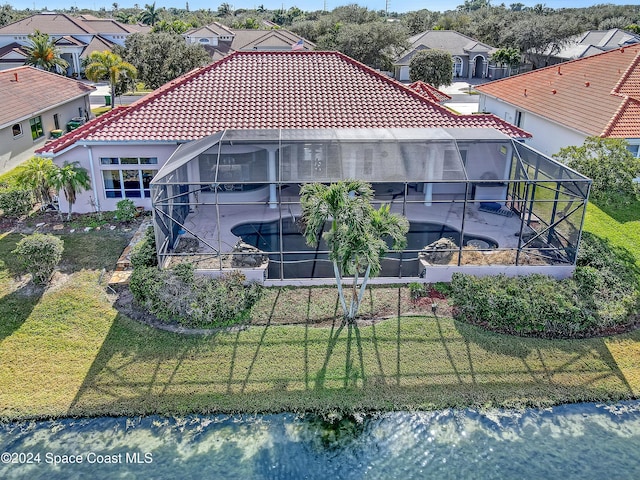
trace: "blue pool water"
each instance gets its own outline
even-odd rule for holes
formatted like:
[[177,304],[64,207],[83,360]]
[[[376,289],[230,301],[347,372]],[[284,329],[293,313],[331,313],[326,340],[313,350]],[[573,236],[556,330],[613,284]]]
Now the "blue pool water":
[[508,410],[449,410],[430,412],[397,412],[345,420],[331,424],[315,418],[281,414],[275,415],[209,416],[73,419],[54,421],[0,424],[0,479],[146,478],[163,479],[190,478],[232,479],[456,479],[640,479],[640,402],[626,402],[613,405],[579,404],[544,409]]
[[[327,250],[327,244],[322,240],[316,249],[307,246],[297,223],[290,218],[284,218],[282,222],[282,235],[283,251],[297,253],[270,254],[269,278],[279,278],[282,272],[285,278],[325,278],[334,276],[333,267],[329,262],[327,254],[319,253]],[[450,226],[441,224],[421,222],[411,222],[405,250],[413,253],[389,254],[383,263],[381,276],[418,276],[417,251],[441,238],[449,238],[460,246],[461,232]],[[266,252],[280,252],[280,222],[277,220],[269,222],[251,222],[238,225],[231,229],[233,234],[241,238],[246,243]],[[496,248],[498,243],[487,237],[464,235],[464,244],[471,240],[483,240],[492,248]]]

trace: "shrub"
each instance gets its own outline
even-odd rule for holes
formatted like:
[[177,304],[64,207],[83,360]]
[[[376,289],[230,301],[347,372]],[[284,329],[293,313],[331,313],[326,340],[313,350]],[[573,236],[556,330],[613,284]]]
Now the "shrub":
[[28,214],[33,207],[34,203],[32,191],[17,187],[10,187],[6,188],[0,189],[0,209],[5,216],[15,218]]
[[195,274],[192,264],[181,264],[170,270],[162,271],[152,267],[143,267],[135,268],[130,281],[130,289],[137,302],[160,319],[190,327],[198,327],[202,326],[217,327],[238,323],[245,320],[251,308],[262,295],[262,287],[256,283],[244,284],[245,276],[238,272],[229,272],[217,279]]
[[461,274],[454,274],[451,284],[451,299],[456,309],[456,318],[487,326],[493,329],[509,333],[526,334],[535,334],[552,337],[570,337],[606,333],[620,326],[628,325],[632,314],[637,313],[639,303],[638,270],[628,252],[612,248],[607,241],[585,233],[573,278],[559,281],[549,277],[538,275],[513,278],[502,276],[478,278]]
[[427,296],[427,289],[425,284],[417,282],[413,282],[409,284],[409,291],[411,300],[416,300],[423,297]]
[[62,240],[55,236],[36,233],[21,239],[12,253],[18,256],[26,271],[32,274],[33,282],[37,284],[46,284],[51,277],[56,266],[61,259],[64,248]]
[[154,231],[153,227],[148,227],[142,240],[135,245],[130,256],[131,265],[135,268],[157,266],[157,257]]
[[130,222],[135,218],[136,214],[136,207],[132,200],[124,199],[117,202],[116,206],[115,217],[116,221],[121,222]]

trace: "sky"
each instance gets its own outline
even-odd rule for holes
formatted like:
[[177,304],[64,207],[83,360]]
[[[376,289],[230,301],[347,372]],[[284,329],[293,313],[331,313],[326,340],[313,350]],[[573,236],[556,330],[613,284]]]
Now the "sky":
[[[373,10],[384,10],[388,7],[389,12],[400,12],[415,11],[424,8],[433,11],[455,10],[456,6],[464,4],[464,0],[435,0],[427,1],[405,0],[237,0],[226,0],[235,9],[243,8],[250,9],[261,5],[270,10],[282,8],[286,9],[295,6],[304,11],[331,10],[339,6],[355,3]],[[110,11],[115,0],[0,0],[0,4],[8,4],[17,9],[22,10],[27,8],[35,10],[41,10],[46,6],[48,10],[62,9],[72,7],[85,8],[97,10],[103,7]],[[532,0],[493,0],[492,4],[501,4],[522,3],[529,7],[541,3],[550,8],[569,8],[586,7],[598,4],[607,3],[619,5],[628,5],[635,4],[635,0]],[[205,9],[216,10],[225,0],[155,0],[156,8],[165,7],[184,8],[188,1],[190,10]],[[137,3],[142,9],[146,3],[152,4],[154,0],[123,0],[117,1],[119,8],[131,8]]]

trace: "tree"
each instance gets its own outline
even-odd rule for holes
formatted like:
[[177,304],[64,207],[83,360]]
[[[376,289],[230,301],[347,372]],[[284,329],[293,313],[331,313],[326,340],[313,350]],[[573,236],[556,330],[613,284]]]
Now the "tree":
[[218,16],[223,17],[231,16],[233,12],[232,6],[228,3],[225,2],[220,5],[217,10]]
[[56,168],[51,159],[47,159],[40,157],[31,157],[28,161],[17,168],[18,172],[16,178],[18,185],[24,188],[27,188],[33,191],[36,201],[46,205],[50,204],[52,200],[51,192],[52,186],[50,180],[51,173]]
[[211,61],[210,56],[201,45],[187,44],[182,36],[163,32],[142,34],[137,33],[129,36],[125,42],[125,48],[116,50],[122,54],[124,59],[132,63],[138,72],[138,79],[145,83],[147,87],[154,89],[198,67],[205,65]]
[[64,166],[54,168],[50,175],[50,181],[52,186],[57,190],[63,190],[64,194],[69,206],[68,211],[67,220],[71,220],[72,208],[77,198],[77,194],[85,190],[89,189],[91,184],[88,172],[85,168],[79,166],[78,161],[72,163],[64,162]]
[[[370,203],[374,196],[373,190],[368,183],[356,180],[347,180],[328,185],[313,183],[303,185],[300,192],[305,239],[307,244],[314,247],[318,245],[321,235],[329,247],[329,258],[333,263],[340,301],[346,321],[353,322],[358,311],[368,280],[380,272],[382,259],[388,250],[386,239],[392,239],[392,249],[402,249],[406,243],[406,234],[410,225],[405,217],[395,214],[390,214],[390,205],[382,205],[377,211]],[[348,306],[342,286],[344,275],[352,275],[351,298]],[[324,231],[325,225],[330,221],[331,225],[329,231]],[[362,284],[358,289],[358,282],[362,274]]]
[[116,85],[120,77],[126,76],[130,78],[135,78],[137,74],[136,68],[128,62],[123,61],[121,57],[113,52],[105,51],[101,52],[95,50],[89,57],[88,63],[85,68],[85,74],[87,78],[93,81],[97,81],[101,79],[108,78],[111,86],[112,110],[115,106],[115,94]]
[[423,50],[416,53],[410,62],[410,79],[412,82],[420,80],[430,84],[437,88],[443,85],[451,85],[453,74],[453,61],[451,55],[447,52],[435,49]]
[[384,22],[370,22],[372,23],[339,25],[337,32],[329,32],[319,40],[318,47],[322,49],[335,49],[371,67],[391,71],[393,60],[408,48],[405,29],[401,26]]
[[593,180],[591,194],[594,199],[602,201],[606,203],[620,201],[627,202],[637,199],[639,191],[638,184],[634,183],[634,179],[640,176],[640,159],[635,157],[629,150],[627,142],[621,139],[594,137],[588,137],[582,146],[570,146],[562,149],[553,157]]
[[164,9],[163,8],[157,9],[155,1],[152,5],[146,4],[145,6],[145,10],[141,13],[140,17],[140,21],[144,24],[148,25],[155,26],[156,22],[159,20],[160,16]]
[[491,59],[498,65],[511,67],[509,69],[509,76],[513,69],[519,67],[520,63],[521,55],[518,49],[510,48],[503,48],[497,50],[491,55]]
[[68,62],[61,58],[59,51],[54,42],[50,39],[49,35],[36,30],[33,34],[28,35],[29,43],[26,47],[27,54],[26,65],[31,65],[46,71],[59,70],[65,70],[68,66]]

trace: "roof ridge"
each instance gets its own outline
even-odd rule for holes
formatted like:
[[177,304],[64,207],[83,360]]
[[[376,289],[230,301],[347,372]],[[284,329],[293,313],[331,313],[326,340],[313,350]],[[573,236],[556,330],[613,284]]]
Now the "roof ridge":
[[72,135],[64,135],[52,142],[51,142],[36,150],[35,153],[40,153],[46,151],[50,151],[53,153],[57,153],[68,146],[72,145],[94,131],[115,119],[120,118],[130,110],[130,106],[119,106],[79,127],[76,129],[69,132]]
[[623,96],[624,100],[617,109],[615,113],[608,122],[603,131],[600,135],[600,137],[607,137],[611,132],[616,125],[618,121],[621,117],[629,104],[632,100],[627,96]]
[[[629,65],[616,84],[612,89],[611,94],[628,98],[629,96],[620,93],[620,89],[625,85],[628,79],[635,70],[640,63],[640,50],[638,50],[634,59]],[[622,47],[618,49],[615,49],[623,52],[626,47]]]
[[582,61],[589,61],[597,57],[612,54],[617,51],[623,53],[625,49],[631,49],[638,48],[636,53],[640,55],[640,44],[632,44],[632,45],[604,51],[587,57],[578,58],[566,61],[561,63],[535,69],[515,75],[495,80],[478,85],[478,87],[491,84],[492,85],[501,83],[519,77],[529,76],[548,70],[556,70],[561,67]]

